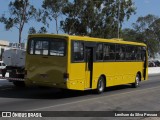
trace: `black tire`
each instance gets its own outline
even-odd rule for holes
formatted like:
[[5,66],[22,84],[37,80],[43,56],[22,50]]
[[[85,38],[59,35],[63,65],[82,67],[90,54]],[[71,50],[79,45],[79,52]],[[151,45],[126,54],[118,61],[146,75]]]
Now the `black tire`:
[[101,76],[98,81],[97,86],[96,93],[99,94],[103,92],[104,92],[105,88],[105,81],[104,77]]
[[133,84],[132,82],[132,87],[135,88],[139,87],[140,85],[140,75],[138,73],[135,78],[135,82]]
[[25,87],[25,82],[23,81],[14,81],[13,83],[15,87],[22,87],[20,88]]

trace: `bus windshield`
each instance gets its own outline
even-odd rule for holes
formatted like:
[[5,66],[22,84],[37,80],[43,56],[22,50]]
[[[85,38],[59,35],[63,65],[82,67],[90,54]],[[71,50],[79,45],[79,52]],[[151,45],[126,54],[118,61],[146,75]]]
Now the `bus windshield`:
[[32,55],[42,55],[57,56],[65,56],[66,46],[66,41],[64,39],[54,38],[32,38],[29,40],[28,49],[28,53]]

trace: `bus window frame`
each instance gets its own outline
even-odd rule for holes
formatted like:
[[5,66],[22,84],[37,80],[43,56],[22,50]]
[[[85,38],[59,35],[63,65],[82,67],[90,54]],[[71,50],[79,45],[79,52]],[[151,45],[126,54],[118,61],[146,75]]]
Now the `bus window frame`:
[[[49,43],[49,56],[63,57],[65,57],[67,54],[68,49],[67,48],[67,40],[65,39],[56,38],[56,40],[53,41],[59,42],[62,41],[60,42],[64,42],[64,55],[63,56],[57,55],[50,55],[51,46],[51,42],[54,40],[51,39]],[[60,40],[57,40],[58,39]],[[54,38],[54,39],[55,39],[55,38]]]
[[[33,54],[35,55],[39,55],[48,56],[49,52],[49,50],[50,49],[43,49],[43,47],[44,47],[43,42],[47,42],[48,46],[48,48],[49,48],[49,41],[45,40],[41,41],[43,40],[37,40],[39,41],[34,41],[34,45]],[[38,51],[39,49],[40,51],[43,50],[41,51],[46,50],[48,51],[48,54],[43,54],[45,53],[40,54],[42,53],[38,54],[35,52]],[[38,49],[37,50],[36,46],[38,42],[42,42],[42,46],[41,50],[40,48]]]
[[[138,60],[137,58],[133,60],[127,60],[126,57],[127,51],[127,47],[131,47],[130,46],[134,47],[134,49],[139,47],[140,48],[142,49],[143,47],[146,49],[146,53],[147,51],[147,47],[146,46],[136,45],[128,44],[114,43],[105,42],[104,44],[103,42],[103,61],[97,61],[96,59],[96,62],[144,62],[142,59],[142,50],[141,51],[141,60]],[[104,57],[104,46],[105,44],[112,45],[116,46],[115,47],[115,49],[114,53],[115,59],[113,60],[105,60]],[[125,54],[124,52],[125,55],[125,59],[123,60],[117,60],[116,57],[116,49],[117,45],[120,45],[125,46]],[[99,43],[101,43],[100,41]]]
[[[144,62],[142,59],[142,50],[140,50],[141,54],[141,59],[139,61],[137,58],[134,60],[127,60],[127,59],[124,61],[129,62]],[[125,45],[130,46],[138,48],[138,47],[142,49],[142,47],[145,47],[147,50],[147,47],[146,46],[138,45],[127,44]],[[147,52],[147,51],[146,50],[146,52]]]
[[[102,60],[98,60],[97,61],[96,56],[95,54],[93,57],[93,62],[144,62],[142,59],[142,57],[140,61],[139,59],[138,61],[137,56],[134,60],[130,59],[132,60],[127,60],[126,57],[127,51],[127,47],[133,47],[135,52],[136,52],[136,49],[134,49],[140,47],[142,49],[144,46],[147,51],[147,47],[146,46],[138,45],[126,44],[118,43],[102,42],[91,42],[80,40],[72,40],[71,43],[71,62],[74,63],[82,63],[86,62],[86,58],[85,47],[86,47],[90,44],[94,44],[94,48],[92,45],[93,49],[93,52],[96,54],[97,49],[97,45],[100,44],[102,44],[103,55],[103,59]],[[75,42],[82,42],[84,46],[84,52],[83,50],[84,54],[84,59],[81,61],[74,61],[73,54],[74,54],[73,47],[74,47],[73,44]],[[106,60],[104,58],[104,46],[106,45],[113,45],[114,47],[114,53],[113,51],[114,55],[114,59],[110,60],[112,59]],[[116,57],[116,52],[117,54],[116,49],[116,48],[118,45],[123,46],[124,46],[125,50],[125,52],[123,52],[125,56],[125,59],[121,60],[117,60]],[[142,53],[142,50],[141,51]]]
[[[44,37],[40,38],[42,37],[32,37],[30,38],[29,38],[27,46],[27,53],[30,55],[38,56],[36,55],[42,56],[46,56],[59,57],[63,57],[67,56],[67,53],[68,49],[67,48],[68,44],[67,39],[61,38]],[[63,41],[64,43],[64,55],[62,56],[54,55],[50,55],[50,52],[51,48],[50,50],[51,44],[52,41]],[[48,41],[49,44],[47,45],[49,46],[48,49],[48,55],[39,54],[35,54],[35,41]],[[31,48],[30,50],[31,46],[30,48],[32,40],[34,43],[33,54],[30,53],[30,52]],[[56,40],[53,40],[54,39]],[[60,40],[57,40],[58,39]]]
[[[104,45],[103,44],[105,43],[101,42],[97,42],[96,45],[94,53],[95,51],[95,61],[98,62],[104,62]],[[97,60],[97,48],[99,44],[102,44],[102,60]]]
[[[126,58],[126,46],[128,45],[122,44],[117,44],[116,42],[115,47],[115,61],[118,62],[126,62],[127,61]],[[117,59],[117,58],[116,54],[121,52],[117,52],[117,46],[120,47],[118,46],[122,47],[122,45],[125,49],[125,52],[123,52],[125,57],[124,56],[125,59],[120,60],[122,59]]]
[[[103,62],[115,62],[116,60],[115,52],[116,48],[116,44],[114,43],[113,43],[105,42],[107,43],[103,43],[103,48],[105,44],[110,45],[108,46],[113,45],[114,45],[114,52],[113,51],[112,53],[114,53],[114,58],[115,59],[104,60],[104,47],[103,50]],[[109,56],[110,58],[110,54],[111,52],[109,50]]]
[[[85,48],[85,41],[81,40],[71,40],[71,53],[70,51],[71,55],[71,63],[84,63],[85,61],[85,55],[86,57]],[[74,58],[74,42],[79,42],[83,43],[83,60],[79,60],[75,61]]]

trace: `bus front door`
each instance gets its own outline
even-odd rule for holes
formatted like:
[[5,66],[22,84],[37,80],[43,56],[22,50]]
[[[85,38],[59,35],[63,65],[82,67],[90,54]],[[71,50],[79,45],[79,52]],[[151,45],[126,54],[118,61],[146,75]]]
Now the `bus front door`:
[[86,47],[86,68],[85,69],[86,73],[85,86],[86,89],[92,88],[92,80],[93,66],[93,48],[89,47]]

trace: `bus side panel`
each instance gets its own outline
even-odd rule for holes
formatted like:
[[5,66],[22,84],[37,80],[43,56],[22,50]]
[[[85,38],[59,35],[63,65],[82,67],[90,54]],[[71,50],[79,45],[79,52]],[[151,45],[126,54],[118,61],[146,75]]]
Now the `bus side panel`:
[[98,80],[100,76],[104,74],[103,72],[104,70],[103,71],[104,67],[103,68],[104,64],[103,62],[94,62],[93,65],[93,72],[92,76],[93,74],[92,81],[92,89],[96,89],[97,87]]
[[69,89],[71,89],[75,90],[73,89],[78,90],[84,90],[85,88],[84,89],[85,81],[85,66],[86,68],[85,63],[71,63],[70,66],[69,79],[68,83],[69,85]]
[[68,89],[77,90],[84,90],[84,86],[85,82],[84,84],[85,76],[85,63],[81,63],[75,62],[77,63],[72,63],[71,58],[72,51],[71,48],[72,48],[71,43],[72,40],[69,38],[68,43],[68,66],[67,64],[68,71],[67,69],[69,76],[69,78],[67,82],[67,87]]
[[106,79],[106,87],[117,85],[132,83],[135,81],[135,77],[138,71],[139,72],[141,73],[141,76],[143,76],[143,62],[100,62],[96,62],[95,64],[94,62],[93,71],[93,85],[92,87],[94,90],[97,86],[98,79],[101,75],[105,75]]
[[143,63],[141,62],[116,62],[112,63],[110,62],[105,64],[104,65],[104,72],[106,76],[107,82],[107,86],[111,86],[124,84],[133,83],[135,81],[135,77],[138,71],[139,72],[140,72],[142,76],[143,70]]

